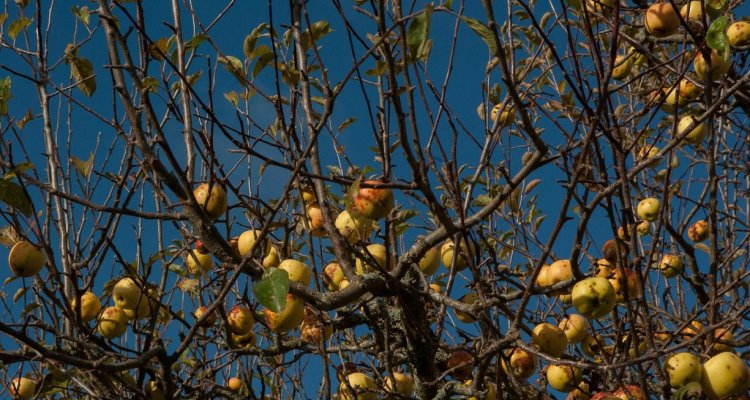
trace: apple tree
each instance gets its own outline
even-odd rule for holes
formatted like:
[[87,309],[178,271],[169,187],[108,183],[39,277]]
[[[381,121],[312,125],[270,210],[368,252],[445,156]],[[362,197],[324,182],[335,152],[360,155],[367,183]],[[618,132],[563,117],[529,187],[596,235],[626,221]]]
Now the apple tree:
[[0,336],[3,392],[10,398],[89,399],[237,398],[440,399],[746,398],[750,385],[749,284],[750,178],[750,27],[748,7],[737,0],[682,0],[651,3],[640,0],[513,0],[216,2],[107,0],[65,2],[14,0],[0,12],[0,228],[4,259]]

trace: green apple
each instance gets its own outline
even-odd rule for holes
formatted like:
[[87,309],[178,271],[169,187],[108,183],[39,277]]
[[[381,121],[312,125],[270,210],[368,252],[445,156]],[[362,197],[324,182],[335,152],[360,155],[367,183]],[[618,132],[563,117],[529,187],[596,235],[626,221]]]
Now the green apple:
[[573,304],[576,310],[582,315],[590,319],[598,319],[608,314],[614,308],[616,301],[616,292],[610,281],[601,277],[591,277],[576,283],[572,290]]
[[636,209],[636,212],[640,219],[651,222],[655,221],[658,218],[660,206],[660,202],[658,199],[651,197],[653,198],[647,198],[639,202]]
[[[93,292],[87,291],[81,296],[80,315],[81,321],[85,323],[92,320],[97,317],[101,309],[101,303],[97,296]],[[71,302],[71,308],[75,314],[76,311],[77,303],[75,298]]]
[[210,184],[204,183],[198,186],[194,191],[194,196],[197,202],[211,219],[215,219],[223,215],[227,210],[227,196],[225,190],[217,183]]
[[541,323],[534,327],[531,335],[532,341],[539,347],[540,351],[554,357],[560,357],[565,352],[568,342],[565,332],[557,326],[547,323]]
[[290,280],[302,284],[300,285],[308,286],[311,280],[311,271],[309,267],[305,264],[297,260],[291,259],[286,259],[281,262],[277,268],[287,271]]
[[119,280],[114,287],[112,293],[112,297],[116,306],[122,309],[133,309],[137,308],[142,292],[140,287],[131,277],[126,277]]
[[558,326],[565,334],[568,342],[572,344],[579,343],[585,339],[589,334],[590,325],[587,319],[581,315],[577,314],[570,314],[561,320]]
[[629,75],[631,71],[633,64],[631,58],[621,55],[617,55],[614,62],[614,67],[612,73],[612,78],[616,80],[622,80],[626,79]]
[[346,238],[350,243],[354,243],[365,240],[370,236],[373,230],[373,220],[360,214],[350,213],[349,211],[343,210],[337,217],[335,221],[335,225],[340,234]]
[[[486,394],[482,399],[484,400],[497,400],[497,390],[496,385],[492,382],[486,380],[485,385]],[[473,385],[473,380],[470,379],[463,382],[462,386],[469,388]],[[478,400],[477,397],[472,396],[466,400]]]
[[645,26],[648,33],[655,37],[660,38],[670,36],[678,31],[680,22],[675,8],[668,2],[661,2],[651,5],[647,10],[644,19]]
[[701,359],[691,353],[683,352],[674,354],[667,358],[664,364],[664,371],[668,378],[670,385],[675,388],[680,388],[691,382],[700,382],[702,371]]
[[705,394],[712,399],[723,399],[730,396],[738,394],[747,389],[750,382],[750,376],[747,365],[740,357],[731,352],[723,352],[711,358],[703,364],[700,383]]
[[272,331],[278,333],[283,333],[296,328],[300,326],[302,321],[304,318],[304,303],[293,295],[287,293],[286,306],[281,312],[274,312],[268,309],[264,309],[264,313],[267,323]]
[[659,269],[665,277],[669,278],[674,277],[678,275],[682,272],[684,268],[684,264],[682,260],[678,255],[668,254],[664,254],[659,264]]
[[46,263],[46,255],[42,249],[27,241],[19,241],[13,245],[8,257],[8,263],[11,270],[16,277],[31,277],[37,274]]
[[120,336],[126,332],[129,319],[125,312],[119,307],[115,306],[105,308],[99,316],[97,327],[98,332],[105,338],[110,339]]
[[579,367],[564,365],[558,365],[552,364],[547,367],[546,376],[549,385],[555,389],[562,392],[569,392],[579,385],[582,379],[582,373]]
[[[687,116],[681,117],[678,123],[676,136],[682,137],[685,133],[684,142],[695,145],[699,144],[703,141],[707,134],[708,130],[705,122],[698,123],[694,116],[688,114]],[[690,128],[693,124],[695,126],[686,134]]]

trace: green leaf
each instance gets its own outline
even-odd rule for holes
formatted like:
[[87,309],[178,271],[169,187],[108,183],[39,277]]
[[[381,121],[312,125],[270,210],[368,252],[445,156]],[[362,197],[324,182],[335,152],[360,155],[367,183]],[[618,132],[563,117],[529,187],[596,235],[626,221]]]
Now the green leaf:
[[143,78],[141,82],[144,89],[149,92],[156,93],[158,90],[159,82],[156,78],[149,76],[147,76]]
[[268,273],[265,274],[261,280],[253,284],[253,292],[257,300],[265,307],[274,312],[281,312],[286,306],[286,298],[289,286],[289,280],[287,271],[275,268],[271,268]]
[[16,165],[9,171],[5,174],[3,176],[4,179],[9,180],[17,177],[18,175],[23,173],[30,169],[36,168],[32,162],[27,161]]
[[[267,53],[262,53],[259,57],[254,67],[251,75],[254,78],[273,60],[274,56],[269,47]],[[266,46],[262,46],[257,49],[259,50],[263,47],[268,47]]]
[[78,82],[77,88],[88,97],[92,96],[96,89],[96,82],[93,70],[93,64],[88,59],[75,57],[72,60],[70,64],[71,68],[71,75],[76,82]]
[[407,37],[406,39],[411,57],[415,60],[426,55],[425,50],[430,28],[431,17],[433,9],[432,5],[428,4],[422,13],[413,18],[411,23],[407,31]]
[[184,43],[184,50],[187,51],[197,48],[199,45],[207,40],[207,36],[203,34],[199,34]]
[[690,382],[673,393],[670,400],[697,400],[702,398],[702,389],[699,382]]
[[727,25],[727,18],[723,16],[713,21],[710,26],[706,35],[706,41],[709,47],[717,51],[725,60],[729,50],[728,37],[726,33]]
[[357,118],[355,117],[349,117],[340,124],[337,128],[337,130],[339,133],[349,126],[353,123],[356,122]]
[[18,301],[24,294],[26,290],[26,288],[24,287],[22,287],[18,289],[17,290],[13,297],[13,302],[14,304],[18,302]]
[[24,214],[27,218],[32,215],[33,211],[30,201],[21,187],[16,183],[0,178],[0,200],[10,206]]
[[153,58],[159,61],[163,61],[166,54],[169,48],[171,41],[171,37],[170,39],[166,38],[161,38],[154,42],[149,45],[149,52]]
[[452,9],[453,0],[446,0],[444,3],[444,7],[450,10],[451,9]]
[[22,130],[26,124],[32,120],[33,120],[34,116],[31,109],[28,109],[26,113],[22,119],[16,121],[16,126],[20,129]]
[[357,196],[362,178],[362,173],[357,178],[348,189],[344,199],[345,209],[350,210],[353,204],[355,196]]
[[71,156],[71,162],[78,173],[82,175],[83,177],[88,178],[91,173],[93,168],[94,156],[93,152],[91,152],[88,159],[84,161],[75,156]]
[[217,60],[219,63],[224,65],[226,70],[232,74],[239,82],[240,84],[244,84],[246,80],[245,76],[246,76],[243,66],[243,63],[237,58],[233,56],[220,56]]
[[328,22],[326,21],[319,21],[314,23],[303,33],[301,41],[302,41],[302,47],[305,49],[309,49],[312,45],[318,41],[324,36],[332,31]]
[[496,55],[500,46],[494,33],[490,28],[480,21],[470,17],[462,16],[462,20],[468,24],[469,26],[487,45],[491,54]]
[[257,54],[255,54],[255,47],[259,38],[265,29],[266,31],[269,25],[268,23],[262,23],[252,30],[251,33],[246,36],[243,42],[243,52],[246,58],[251,59],[257,57]]
[[72,6],[72,12],[76,17],[78,19],[82,22],[87,26],[89,25],[90,17],[89,10],[87,6],[82,7],[80,8],[76,6]]
[[31,24],[32,20],[28,18],[23,17],[13,21],[8,28],[8,36],[10,39],[15,41],[19,33],[26,28]]
[[236,107],[238,104],[239,100],[239,96],[237,92],[235,91],[229,91],[231,92],[224,93],[224,97]]

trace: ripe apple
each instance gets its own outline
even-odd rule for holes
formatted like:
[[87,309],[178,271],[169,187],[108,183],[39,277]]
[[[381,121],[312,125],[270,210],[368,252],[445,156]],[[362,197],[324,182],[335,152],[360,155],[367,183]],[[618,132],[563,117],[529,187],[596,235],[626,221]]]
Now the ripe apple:
[[[462,322],[467,323],[472,323],[476,321],[476,318],[469,314],[463,312],[456,309],[454,311],[457,319]],[[469,292],[462,297],[460,301],[466,304],[473,304],[479,301],[479,298],[477,294],[473,292]]]
[[709,235],[709,224],[704,220],[699,220],[688,228],[688,232],[687,234],[689,239],[694,242],[701,242],[707,239]]
[[589,334],[589,330],[590,324],[586,318],[578,314],[570,314],[561,320],[558,326],[564,333],[569,343],[573,344],[582,342]]
[[[85,323],[90,321],[97,317],[101,309],[101,303],[97,296],[90,291],[86,291],[81,297],[80,314],[81,321]],[[71,308],[75,314],[76,313],[77,301],[74,297],[71,302]]]
[[731,352],[723,352],[711,358],[703,364],[700,383],[703,390],[711,399],[723,399],[730,396],[738,394],[747,389],[750,379],[750,372],[744,361],[738,356]]
[[631,71],[632,67],[632,59],[625,56],[619,55],[615,57],[614,66],[612,73],[612,78],[616,80],[622,80],[626,79],[629,75]]
[[648,57],[645,54],[641,53],[634,48],[636,47],[629,47],[628,49],[628,53],[633,60],[633,64],[637,66],[640,66],[644,64],[648,61]]
[[716,353],[727,352],[732,351],[735,345],[735,339],[731,329],[722,327],[715,329],[713,333],[714,340],[712,341],[707,337],[704,341],[704,345],[706,348],[711,350],[711,353]]
[[603,338],[599,335],[589,335],[580,342],[580,348],[583,353],[590,357],[595,357],[600,353],[604,351],[605,346],[605,342]]
[[311,187],[307,189],[303,189],[301,192],[304,205],[317,203],[317,199],[314,190],[313,191]]
[[558,296],[559,301],[563,304],[568,305],[572,305],[572,295],[570,294],[562,294]]
[[572,293],[574,306],[577,311],[584,316],[590,319],[598,319],[608,314],[614,308],[616,300],[616,292],[610,281],[601,277],[591,277],[578,282],[573,288]]
[[[686,134],[683,140],[687,143],[695,145],[700,144],[706,136],[708,131],[705,122],[698,123],[693,115],[686,115],[688,116],[681,117],[678,123],[676,136],[681,137]],[[688,130],[695,122],[695,127],[688,132]]]
[[150,380],[145,386],[144,392],[149,400],[163,400],[166,398],[160,386],[158,381]]
[[255,320],[252,311],[246,307],[239,305],[235,305],[229,312],[227,315],[227,321],[231,332],[238,335],[244,335],[251,331]]
[[308,227],[312,236],[318,237],[322,237],[326,235],[326,232],[324,226],[324,218],[323,211],[317,203],[309,204],[305,207],[306,215],[308,223]]
[[393,372],[393,379],[389,376],[386,380],[385,389],[389,392],[394,393],[411,398],[414,391],[414,381],[411,375],[398,372]]
[[[215,313],[210,313],[206,318],[201,325],[203,327],[209,327],[214,325],[217,321],[217,317]],[[203,317],[208,312],[208,307],[204,306],[200,306],[192,313],[196,321]]]
[[310,344],[320,344],[326,341],[331,337],[333,330],[332,325],[324,322],[313,313],[307,313],[300,326],[301,333],[300,337],[303,342]]
[[589,386],[585,381],[581,381],[581,382],[578,386],[568,393],[565,400],[590,400],[591,396],[589,395],[590,391]]
[[[496,385],[492,382],[486,380],[485,385],[486,394],[482,399],[484,400],[496,400],[497,396],[497,390]],[[467,387],[471,387],[473,383],[472,378],[463,382],[462,386]],[[472,396],[466,400],[478,400],[477,397]]]
[[197,202],[204,210],[209,218],[214,219],[218,218],[226,212],[228,204],[227,203],[227,196],[225,190],[217,183],[210,184],[206,183],[202,183],[193,192]]
[[18,378],[13,378],[8,385],[8,393],[13,399],[29,400],[32,398],[36,390],[36,383],[34,380],[24,377],[20,377]]
[[674,277],[678,275],[682,272],[684,268],[684,264],[682,260],[678,255],[668,254],[664,254],[660,262],[658,267],[664,276],[668,278]]
[[747,45],[750,41],[750,22],[744,21],[738,21],[731,24],[727,30],[728,41],[731,47],[738,47]]
[[338,262],[333,261],[327,264],[324,268],[323,277],[324,283],[326,283],[329,291],[335,291],[339,290],[339,286],[341,282],[346,278]]
[[593,394],[593,396],[589,399],[592,400],[622,400],[618,397],[615,397],[613,393],[607,392],[600,392]]
[[152,311],[158,310],[159,306],[158,301],[156,301],[157,295],[157,290],[155,287],[151,287],[144,291],[143,290],[136,307],[132,309],[127,309],[123,308],[123,312],[127,315],[129,319],[143,319],[149,316]]
[[473,258],[477,251],[476,246],[462,238],[461,238],[458,252],[455,257],[455,264],[452,263],[454,256],[455,245],[452,239],[447,239],[441,247],[440,252],[441,261],[446,268],[450,270],[452,264],[458,271],[465,269],[468,265],[468,259]]
[[625,294],[627,289],[627,299],[635,299],[640,293],[638,286],[637,276],[633,270],[629,268],[614,268],[612,276],[609,280],[616,292],[616,301],[619,303],[624,303],[626,298]]
[[491,121],[499,125],[496,125],[502,128],[509,125],[514,121],[515,117],[515,108],[511,104],[507,104],[504,108],[502,103],[494,105],[491,111]]
[[[251,248],[254,246],[257,239],[260,235],[261,231],[259,230],[250,229],[243,232],[239,237],[237,241],[237,248],[240,256],[245,257],[249,253]],[[265,245],[261,244],[262,247],[258,253],[263,255],[267,254],[272,246],[271,245],[270,241],[267,237],[265,240]]]
[[338,395],[340,400],[376,400],[378,387],[375,381],[369,376],[360,372],[355,372],[347,375],[344,381],[339,384]]
[[[587,0],[583,3],[585,4],[585,8],[588,13],[594,13],[601,14],[605,16],[608,16],[614,8],[615,0]],[[595,14],[591,14],[591,18],[598,19],[598,16]]]
[[394,207],[394,199],[393,192],[382,182],[372,180],[368,180],[361,183],[372,186],[368,188],[360,186],[359,190],[353,201],[353,207],[364,217],[375,220],[386,217]]
[[190,250],[186,256],[186,260],[185,265],[189,273],[196,276],[200,276],[209,272],[214,266],[213,260],[210,254],[206,252],[202,252],[196,249],[192,249],[194,250]]
[[603,249],[603,253],[604,259],[611,263],[616,263],[618,250],[621,257],[625,258],[628,252],[627,247],[625,243],[621,241],[619,242],[615,239],[610,239],[605,242]]
[[386,247],[381,244],[371,244],[366,247],[366,252],[369,256],[368,258],[374,259],[377,263],[377,267],[373,265],[371,260],[367,259],[364,260],[358,257],[355,262],[356,271],[358,275],[375,272],[380,270],[389,271],[395,267],[397,261],[395,255],[391,254],[390,261],[387,256]]
[[690,353],[684,352],[674,354],[667,358],[664,363],[664,371],[668,378],[671,387],[676,388],[682,387],[691,382],[700,382],[702,371],[702,367],[700,358]]
[[531,336],[532,340],[539,348],[543,352],[554,357],[560,357],[565,352],[568,341],[565,332],[560,328],[549,323],[541,323],[534,327]]
[[227,388],[231,391],[235,392],[239,392],[242,388],[243,384],[242,380],[236,377],[231,377],[227,382]]
[[304,303],[295,296],[287,293],[286,305],[284,309],[278,313],[264,308],[264,313],[267,323],[272,331],[278,333],[284,333],[300,326],[302,321],[304,318]]
[[702,89],[689,80],[687,79],[680,79],[678,88],[680,97],[686,99],[687,101],[694,100],[698,98],[702,92]]
[[282,261],[278,267],[280,269],[287,271],[290,280],[301,284],[305,286],[309,285],[311,278],[311,271],[309,267],[305,264],[297,260],[291,259],[287,259]]
[[645,236],[649,234],[651,229],[651,225],[649,221],[641,221],[636,227],[636,231],[639,236]]
[[694,61],[694,69],[699,78],[705,81],[709,79],[717,80],[727,72],[729,71],[731,64],[719,55],[715,50],[711,50],[711,66],[709,70],[708,62],[704,59],[703,53],[699,51],[696,55]]
[[438,247],[432,247],[425,253],[419,261],[418,265],[423,274],[427,275],[431,275],[435,273],[438,269],[440,265],[440,253]]
[[[549,285],[554,285],[558,283],[568,281],[574,278],[571,262],[565,258],[561,260],[557,260],[550,265],[547,275]],[[562,289],[552,292],[553,295],[569,294],[571,289]]]
[[680,333],[685,340],[689,340],[703,331],[704,327],[699,321],[693,320],[691,323],[680,330]]
[[111,339],[120,336],[126,332],[129,319],[125,312],[119,307],[115,306],[105,308],[99,316],[97,327],[98,332],[106,339]]
[[680,22],[675,8],[668,2],[660,2],[652,5],[647,9],[644,20],[645,27],[649,34],[655,37],[660,38],[667,37],[677,32]]
[[682,6],[680,10],[680,15],[688,22],[702,23],[703,13],[701,1],[694,0],[689,2]]
[[658,218],[660,206],[660,201],[657,199],[652,197],[640,201],[636,208],[636,212],[640,219],[651,222],[655,221]]
[[614,397],[618,398],[622,400],[648,400],[646,395],[640,386],[634,385],[626,385],[620,387],[613,393]]
[[502,368],[506,374],[513,374],[518,379],[526,380],[533,375],[537,367],[537,360],[534,355],[520,348],[515,348],[505,352],[505,357],[502,358]]
[[[645,160],[654,157],[658,154],[660,150],[657,146],[651,145],[644,145],[639,151],[637,160],[640,161]],[[660,159],[654,159],[653,161],[649,162],[648,167],[653,168],[657,167],[661,161]]]
[[8,257],[8,263],[11,270],[16,277],[31,277],[37,274],[46,263],[46,255],[42,249],[27,241],[19,241],[13,245]]
[[112,297],[115,303],[115,305],[122,309],[133,309],[137,308],[142,293],[141,289],[131,277],[126,277],[119,280],[114,287],[112,293]]
[[558,365],[552,364],[547,367],[546,376],[549,385],[555,389],[562,392],[569,392],[579,385],[582,379],[582,373],[579,367],[564,365]]
[[455,350],[449,356],[446,365],[450,375],[457,379],[462,380],[468,379],[472,376],[473,361],[473,357],[469,352],[461,350]]
[[541,268],[539,273],[537,276],[536,281],[536,285],[541,288],[546,287],[550,285],[549,272],[550,266],[546,264],[544,264]]
[[344,210],[336,217],[335,225],[340,234],[346,238],[351,243],[355,243],[367,239],[373,231],[373,220],[362,215],[351,213],[348,211]]

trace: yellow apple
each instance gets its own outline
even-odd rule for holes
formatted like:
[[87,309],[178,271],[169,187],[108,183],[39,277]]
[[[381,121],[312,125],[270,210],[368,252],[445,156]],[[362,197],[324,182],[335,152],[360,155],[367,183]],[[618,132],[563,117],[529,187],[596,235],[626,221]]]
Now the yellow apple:
[[227,321],[231,332],[238,335],[244,335],[251,331],[255,320],[252,311],[246,307],[239,305],[235,305],[229,312],[227,315]]
[[316,237],[322,237],[326,235],[326,232],[324,226],[324,217],[323,212],[319,205],[316,203],[314,204],[308,204],[305,208],[307,218],[308,222],[308,227],[312,235]]
[[[583,3],[585,4],[585,8],[588,13],[592,13],[592,12],[601,14],[605,16],[608,16],[614,8],[615,0],[587,0]],[[595,14],[590,15],[596,19],[597,17]]]
[[446,366],[449,374],[455,378],[460,380],[467,379],[472,376],[473,362],[473,357],[469,352],[461,350],[456,350],[451,352],[446,362]]
[[738,21],[731,24],[727,30],[728,41],[731,47],[738,47],[747,45],[750,41],[750,22],[744,21]]
[[594,357],[604,350],[606,346],[603,338],[599,335],[588,335],[579,344],[581,351],[585,354],[590,357]]
[[37,274],[46,263],[46,255],[42,249],[27,241],[19,241],[13,245],[8,257],[8,263],[11,270],[15,276],[22,277],[31,277]]
[[286,259],[279,264],[278,268],[284,270],[288,273],[289,280],[299,283],[305,286],[309,285],[311,278],[311,271],[309,267],[305,264],[297,260],[291,259]]
[[690,353],[684,352],[674,354],[667,358],[664,364],[664,371],[668,378],[671,387],[678,388],[682,387],[691,382],[700,382],[702,371],[702,367],[700,358]]
[[[208,327],[212,326],[216,323],[217,319],[215,312],[208,315],[201,325],[203,327]],[[193,313],[194,318],[198,321],[208,312],[208,307],[204,306],[199,306]]]
[[703,331],[704,327],[699,321],[693,320],[690,324],[681,329],[679,333],[680,333],[685,340],[689,340]]
[[704,58],[703,54],[699,51],[696,55],[694,61],[694,69],[699,78],[705,81],[709,79],[713,80],[717,80],[727,72],[729,71],[731,64],[719,55],[715,50],[711,50],[710,59],[711,57],[711,65],[710,69],[708,63]]
[[432,247],[425,253],[419,261],[418,265],[423,274],[427,275],[431,275],[435,273],[438,269],[440,265],[440,253],[438,247]]
[[684,268],[684,264],[682,260],[678,255],[668,254],[664,254],[659,264],[659,269],[665,277],[670,278],[678,275],[682,272]]
[[166,398],[160,386],[158,381],[154,381],[152,380],[147,383],[144,390],[149,400],[163,400]]
[[[497,396],[497,390],[496,385],[492,382],[486,380],[485,385],[486,394],[482,399],[484,400],[496,400]],[[474,381],[470,379],[466,381],[461,385],[467,387],[471,387]],[[478,398],[472,396],[466,400],[478,400]]]
[[573,304],[578,313],[590,319],[597,319],[603,317],[613,310],[616,302],[616,292],[610,281],[601,277],[591,277],[578,282],[573,288],[572,292],[573,300]]
[[504,108],[502,103],[494,105],[491,111],[491,122],[498,124],[499,127],[504,127],[510,125],[514,121],[515,117],[515,108],[511,104],[507,104]]
[[548,366],[546,373],[547,380],[550,386],[559,391],[564,392],[569,392],[579,385],[582,379],[582,373],[579,367],[564,365],[558,365],[552,364]]
[[343,210],[337,217],[335,221],[335,225],[340,234],[346,238],[351,243],[355,243],[367,239],[373,231],[373,220],[362,215],[348,212],[350,211]]
[[245,334],[239,335],[231,332],[231,338],[237,348],[246,349],[253,349],[256,345],[256,336],[254,332],[250,331]]
[[129,319],[143,319],[151,315],[151,312],[158,310],[159,306],[157,299],[156,301],[157,293],[157,289],[154,287],[149,287],[146,291],[142,291],[141,297],[139,298],[137,306],[131,309],[123,308],[123,312],[127,315]]
[[414,391],[414,381],[411,375],[398,372],[393,372],[393,379],[389,376],[386,380],[385,389],[389,392],[394,393],[411,398]]
[[228,204],[227,203],[227,196],[225,190],[217,183],[210,184],[204,183],[198,186],[194,191],[194,196],[197,202],[205,211],[209,218],[214,219],[218,218],[226,212]]
[[446,268],[450,270],[452,264],[458,271],[465,269],[468,265],[468,259],[473,258],[477,251],[476,246],[462,238],[460,241],[459,250],[455,257],[455,265],[453,261],[455,250],[455,245],[452,239],[449,239],[445,241],[440,250],[441,261]]
[[324,283],[326,283],[329,291],[335,291],[339,290],[339,286],[341,282],[346,278],[338,262],[329,262],[324,268],[323,277]]
[[227,388],[231,391],[235,392],[239,392],[242,388],[244,386],[242,380],[236,377],[231,377],[227,382]]
[[312,313],[308,313],[302,321],[300,327],[301,333],[300,337],[303,342],[310,344],[319,344],[328,340],[331,336],[334,328],[329,323],[325,323]]
[[544,264],[541,268],[539,273],[537,276],[536,281],[536,285],[541,288],[548,287],[551,283],[550,284],[549,272],[550,266],[546,264]]
[[647,9],[644,20],[644,24],[648,33],[655,37],[660,38],[667,37],[677,32],[680,22],[675,8],[668,2],[660,2],[652,5]]
[[651,230],[651,225],[649,221],[641,221],[636,227],[636,231],[639,236],[645,236],[649,234]]
[[616,296],[616,301],[619,303],[624,303],[626,298],[626,292],[628,299],[634,299],[639,296],[640,292],[638,285],[637,277],[632,269],[628,268],[615,268],[609,281],[615,290]]
[[589,334],[589,330],[590,324],[586,318],[578,314],[570,314],[561,320],[558,326],[563,331],[567,338],[568,342],[572,344],[579,343],[585,339]]
[[[570,261],[566,259],[557,260],[550,265],[548,270],[547,277],[550,286],[562,282],[568,281],[574,278],[573,270]],[[563,289],[552,292],[553,295],[570,294],[569,289]]]
[[700,383],[703,390],[711,399],[723,399],[730,396],[738,394],[747,389],[750,380],[750,376],[747,365],[740,357],[733,353],[729,352],[724,352],[714,356],[703,364]]
[[698,123],[694,116],[688,114],[687,116],[681,117],[678,123],[676,136],[681,137],[686,133],[691,126],[694,126],[684,138],[684,142],[695,145],[700,144],[706,136],[708,132],[705,122]]
[[116,305],[122,309],[133,309],[137,308],[142,292],[140,287],[131,277],[126,277],[119,280],[114,287],[112,293],[112,297]]
[[560,357],[565,352],[568,341],[565,332],[557,326],[547,323],[540,323],[533,328],[531,336],[533,342],[539,347],[540,351],[554,357]]
[[612,73],[612,78],[616,80],[622,80],[626,79],[629,75],[631,71],[632,67],[632,59],[625,56],[619,55],[615,57],[614,67]]
[[[647,159],[652,158],[657,156],[660,150],[657,146],[651,145],[644,145],[640,150],[637,157],[638,161],[642,161]],[[657,158],[647,164],[649,168],[655,168],[660,164],[661,160]]]
[[377,267],[368,259],[364,260],[358,257],[355,262],[355,266],[357,274],[361,275],[381,270],[390,271],[396,266],[396,258],[394,254],[388,259],[385,245],[379,244],[371,244],[366,247],[365,253],[377,263]]
[[[467,323],[472,323],[477,320],[471,315],[467,313],[462,312],[458,310],[454,310],[457,319],[462,322]],[[479,301],[479,298],[477,294],[473,292],[470,292],[463,296],[460,301],[466,304],[473,304]]]
[[386,183],[371,180],[362,181],[362,185],[373,187],[368,187],[360,186],[357,194],[353,200],[353,207],[364,217],[375,220],[386,217],[394,207],[394,198],[392,190],[386,187]]
[[378,387],[376,383],[372,378],[365,374],[360,372],[355,372],[347,375],[344,381],[340,383],[338,391],[339,399],[342,400],[376,400]]
[[716,353],[727,352],[732,351],[735,345],[735,339],[731,329],[727,328],[716,328],[713,333],[714,339],[713,341],[710,341],[708,337],[704,340],[704,344],[706,348],[710,350],[711,353]]
[[655,221],[658,218],[660,206],[660,201],[655,198],[647,198],[639,202],[637,206],[636,212],[640,219],[651,222]]
[[194,250],[190,250],[186,256],[186,260],[185,265],[189,273],[193,275],[198,276],[208,273],[214,266],[213,260],[210,254],[202,252],[196,249],[192,249]]
[[24,377],[20,377],[18,378],[13,378],[8,385],[8,393],[11,397],[15,399],[26,400],[30,400],[33,396],[36,390],[36,383],[34,380]]
[[705,241],[708,237],[710,228],[708,223],[704,220],[699,220],[688,228],[688,232],[687,234],[689,239],[694,242],[700,242]]
[[618,250],[621,257],[626,258],[628,253],[627,247],[624,242],[620,241],[619,243],[616,239],[610,239],[605,242],[603,249],[603,253],[604,259],[613,264],[617,260]]
[[302,321],[304,318],[304,303],[293,295],[287,293],[286,305],[284,309],[278,313],[264,308],[264,313],[267,323],[272,331],[278,333],[283,333],[296,328],[300,326]]
[[105,308],[99,316],[97,324],[97,330],[104,338],[111,339],[120,336],[126,332],[129,319],[125,312],[119,307],[115,306]]
[[702,89],[689,80],[687,79],[681,79],[679,83],[678,89],[680,97],[685,99],[688,101],[693,100],[698,98],[702,92]]
[[[87,291],[81,296],[80,315],[81,321],[85,323],[92,320],[97,317],[101,309],[101,303],[97,296],[93,292]],[[71,308],[74,313],[79,312],[76,310],[77,304],[75,297],[71,302]]]
[[680,14],[686,21],[691,22],[702,23],[703,15],[702,2],[700,1],[694,0],[689,2],[682,6],[680,10]]
[[533,375],[537,367],[537,360],[534,355],[520,348],[514,348],[514,349],[506,351],[504,357],[502,357],[502,367],[505,373],[509,375],[512,374],[518,379],[526,380]]
[[[250,249],[254,246],[257,239],[260,235],[261,231],[257,230],[250,229],[243,232],[238,239],[237,243],[239,255],[242,257],[246,256],[250,251]],[[257,254],[266,255],[271,245],[270,241],[266,238],[265,241],[265,245],[261,244],[262,248],[258,250],[261,250]]]

